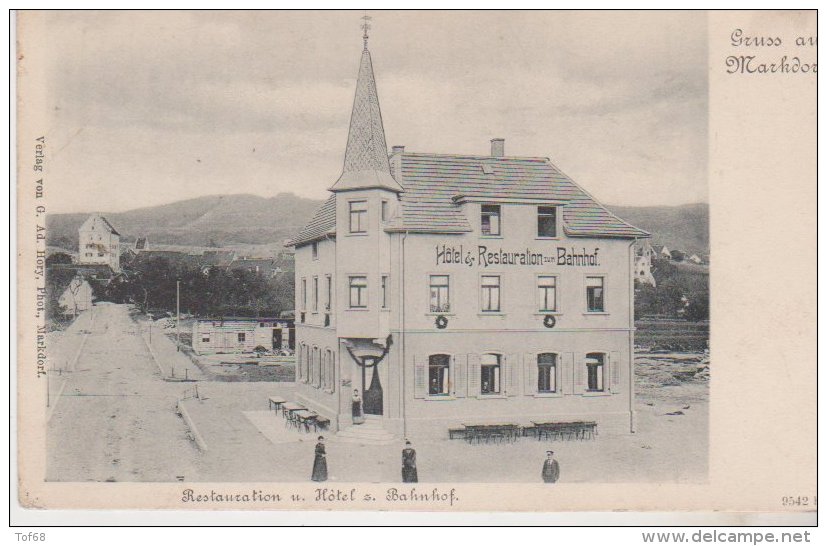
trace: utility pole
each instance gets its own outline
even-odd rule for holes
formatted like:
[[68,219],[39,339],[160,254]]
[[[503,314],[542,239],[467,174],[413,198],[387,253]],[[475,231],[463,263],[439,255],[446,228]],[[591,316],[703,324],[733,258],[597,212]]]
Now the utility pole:
[[177,352],[180,352],[180,278],[176,282],[176,342]]

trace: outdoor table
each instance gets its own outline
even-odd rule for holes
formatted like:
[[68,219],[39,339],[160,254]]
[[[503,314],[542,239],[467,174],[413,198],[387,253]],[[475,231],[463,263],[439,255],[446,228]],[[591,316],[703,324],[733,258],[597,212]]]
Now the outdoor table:
[[593,421],[571,421],[567,422],[533,422],[537,432],[537,436],[538,442],[544,438],[551,439],[558,438],[562,440],[593,438],[596,433],[596,427],[597,423]]
[[283,398],[274,396],[268,398],[269,404],[269,408],[278,411],[283,404],[287,402],[287,400]]
[[306,407],[300,404],[293,402],[285,402],[281,407],[283,415],[289,424],[294,418],[294,412],[301,410],[307,409]]
[[485,423],[481,424],[462,424],[465,428],[465,440],[472,444],[475,442],[504,441],[515,442],[519,434],[520,430],[518,425],[511,423]]
[[314,432],[316,429],[316,423],[315,421],[318,416],[316,413],[309,410],[304,409],[302,410],[297,410],[294,414],[297,420],[297,426],[303,426],[308,433],[310,426],[314,426]]

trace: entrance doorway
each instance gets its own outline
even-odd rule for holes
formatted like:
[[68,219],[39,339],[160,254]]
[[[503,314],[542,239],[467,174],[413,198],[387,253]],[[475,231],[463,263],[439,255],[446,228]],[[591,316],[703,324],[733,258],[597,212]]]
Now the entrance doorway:
[[[363,357],[361,369],[362,375],[363,408],[365,414],[376,415],[383,415],[383,391],[378,370],[378,361],[372,357]],[[367,383],[367,377],[370,373],[370,382],[368,387]]]
[[272,331],[272,347],[273,351],[280,351],[282,347],[282,329],[278,328],[274,328]]

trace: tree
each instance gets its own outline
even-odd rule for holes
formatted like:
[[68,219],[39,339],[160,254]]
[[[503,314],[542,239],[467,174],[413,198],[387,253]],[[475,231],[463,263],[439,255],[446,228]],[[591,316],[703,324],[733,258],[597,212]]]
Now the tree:
[[55,252],[46,258],[45,262],[47,267],[58,264],[73,264],[73,259],[69,254],[62,252]]

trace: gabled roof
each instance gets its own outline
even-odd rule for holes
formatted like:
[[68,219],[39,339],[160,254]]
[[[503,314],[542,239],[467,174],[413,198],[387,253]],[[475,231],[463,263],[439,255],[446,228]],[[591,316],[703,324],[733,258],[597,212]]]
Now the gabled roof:
[[336,197],[334,193],[319,207],[310,221],[289,243],[292,246],[300,246],[325,237],[329,235],[335,234],[336,224]]
[[[404,190],[400,195],[401,213],[388,224],[386,231],[404,231],[424,233],[463,233],[472,231],[471,223],[464,213],[461,203],[469,200],[514,201],[540,204],[544,202],[562,205],[562,224],[565,234],[572,237],[598,237],[641,238],[650,237],[647,232],[629,224],[607,210],[546,158],[500,157],[403,153],[393,159],[399,162],[396,175]],[[299,246],[336,232],[335,194],[326,201],[291,244]]]
[[353,106],[342,174],[330,190],[334,192],[368,188],[383,188],[398,192],[403,190],[390,174],[386,143],[370,54],[366,46],[362,53]]
[[110,233],[115,235],[120,236],[120,235],[106,218],[99,214],[92,214],[81,226],[78,231],[82,231],[91,230],[92,226],[95,225],[99,220]]
[[148,245],[148,241],[146,237],[140,237],[136,239],[135,248],[135,250],[146,250]]
[[402,153],[399,159],[401,163],[397,177],[406,191],[400,195],[401,213],[387,230],[441,233],[459,233],[471,231],[471,224],[462,212],[460,204],[463,200],[477,200],[533,202],[554,202],[562,205],[562,225],[566,234],[573,237],[649,237],[648,233],[623,221],[597,202],[546,158],[534,158],[446,155]]

